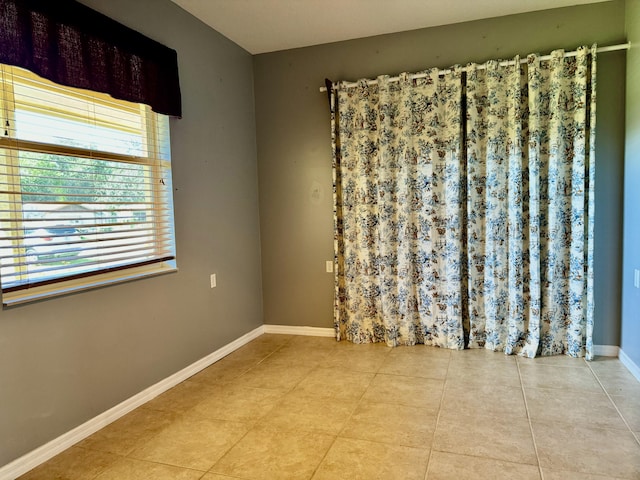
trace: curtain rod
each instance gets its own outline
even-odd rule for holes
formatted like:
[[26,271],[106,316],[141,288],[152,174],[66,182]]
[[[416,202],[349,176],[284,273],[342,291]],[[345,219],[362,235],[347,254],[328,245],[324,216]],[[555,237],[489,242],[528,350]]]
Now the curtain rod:
[[[621,50],[628,50],[631,46],[631,42],[620,44],[596,48],[596,53],[602,53]],[[354,87],[358,85],[358,82],[341,82],[341,86],[348,88]],[[428,74],[423,73],[419,74],[415,74],[408,76],[412,79],[425,78]],[[514,60],[500,62],[499,66],[505,66],[514,65]],[[438,75],[444,75],[452,72],[451,68],[438,71]],[[577,51],[569,51],[564,54],[565,57],[577,56]],[[540,61],[546,61],[551,59],[551,55],[539,56]],[[378,83],[376,79],[366,81],[368,85],[374,85]],[[398,75],[389,79],[390,82],[397,82],[400,78]],[[325,86],[319,88],[320,92],[327,92],[327,87]],[[520,59],[521,64],[527,63],[527,58]],[[334,82],[331,86],[335,89],[339,84]],[[485,65],[479,65],[477,69],[485,69]],[[466,67],[462,67],[460,71],[467,71]]]

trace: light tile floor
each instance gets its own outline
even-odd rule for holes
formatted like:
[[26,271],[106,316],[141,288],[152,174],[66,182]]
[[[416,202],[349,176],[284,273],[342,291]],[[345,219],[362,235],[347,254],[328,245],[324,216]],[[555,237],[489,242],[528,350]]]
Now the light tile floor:
[[485,479],[640,479],[640,384],[617,359],[599,358],[591,363],[563,356],[528,359],[479,350],[453,351],[423,346],[391,348],[381,345],[356,345],[328,338],[264,335],[28,473],[22,480],[134,480],[313,479],[386,480]]

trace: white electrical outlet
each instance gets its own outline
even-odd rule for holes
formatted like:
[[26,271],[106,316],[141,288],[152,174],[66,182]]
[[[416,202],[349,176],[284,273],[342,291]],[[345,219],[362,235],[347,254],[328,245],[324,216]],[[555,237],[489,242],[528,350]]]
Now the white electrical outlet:
[[634,287],[636,288],[640,288],[640,270],[636,269],[634,271]]
[[328,273],[332,273],[333,271],[333,261],[326,261],[326,272]]
[[217,285],[217,281],[216,274],[211,274],[210,277],[210,284],[211,288],[215,288]]

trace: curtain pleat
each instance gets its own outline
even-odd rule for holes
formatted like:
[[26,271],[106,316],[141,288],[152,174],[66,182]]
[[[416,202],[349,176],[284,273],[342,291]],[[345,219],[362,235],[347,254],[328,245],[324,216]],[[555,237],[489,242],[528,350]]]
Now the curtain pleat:
[[527,186],[525,156],[523,152],[523,131],[527,125],[522,122],[526,89],[524,96],[519,58],[515,57],[513,66],[501,67],[497,61],[488,62],[483,70],[472,64],[467,67],[467,136],[466,141],[468,170],[474,173],[468,177],[469,240],[467,246],[469,254],[470,332],[469,345],[518,354],[525,340],[522,333],[526,331],[527,316],[523,313],[526,306],[527,250],[525,233],[524,190]]
[[396,83],[383,76],[373,85],[361,80],[356,88],[337,89],[332,107],[336,244],[336,286],[335,323],[337,337],[358,343],[383,341],[390,345],[424,344],[450,348],[483,348],[530,357],[562,353],[590,358],[593,326],[593,199],[595,127],[595,48],[580,48],[576,57],[565,57],[563,50],[554,51],[548,63],[531,54],[524,69],[517,57],[506,66],[497,61],[467,66],[465,77],[457,66],[444,74],[433,69],[414,79],[404,73]]
[[530,164],[539,190],[529,192],[538,213],[533,224],[535,239],[532,250],[538,252],[534,259],[539,267],[539,285],[532,297],[540,314],[537,352],[528,352],[528,356],[564,353],[591,358],[591,334],[587,330],[587,324],[592,323],[593,291],[588,289],[587,278],[592,274],[593,262],[587,253],[593,234],[588,227],[593,224],[593,211],[589,210],[593,199],[593,184],[594,166],[590,159],[593,155],[593,145],[589,141],[595,137],[595,117],[590,114],[595,98],[595,84],[591,83],[590,72],[595,62],[595,49],[580,47],[575,57],[565,57],[562,50],[553,51],[550,62],[541,62],[534,54],[528,57],[530,128],[529,152]]

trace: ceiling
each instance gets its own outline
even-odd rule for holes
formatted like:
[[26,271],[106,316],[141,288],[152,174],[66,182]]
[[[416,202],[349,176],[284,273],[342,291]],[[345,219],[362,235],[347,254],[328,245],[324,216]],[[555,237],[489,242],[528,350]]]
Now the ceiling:
[[597,3],[604,0],[370,0],[171,0],[252,54],[256,54],[416,29],[525,12],[582,4]]

